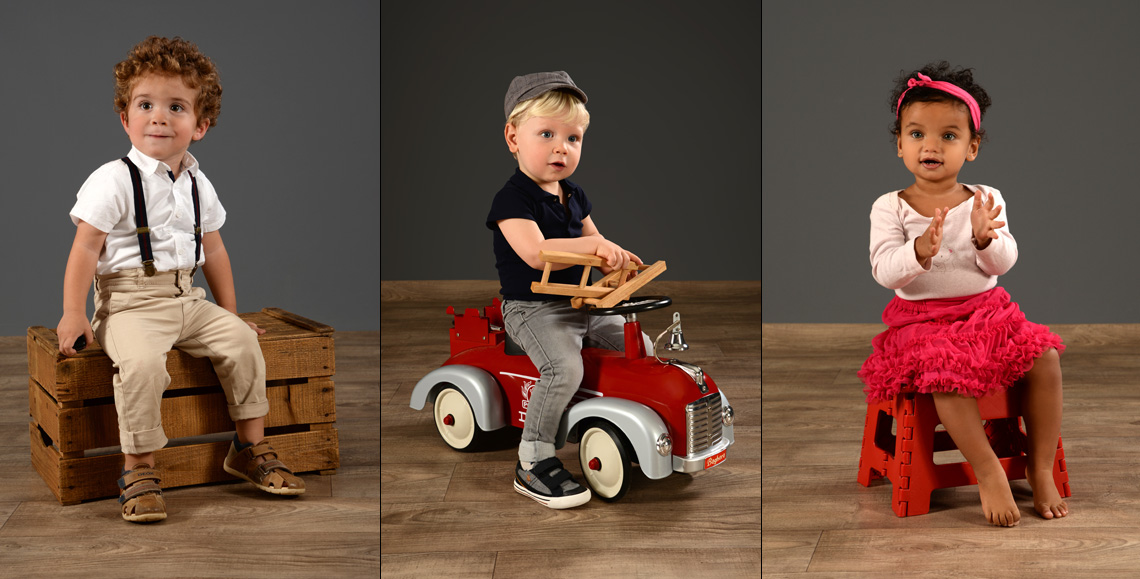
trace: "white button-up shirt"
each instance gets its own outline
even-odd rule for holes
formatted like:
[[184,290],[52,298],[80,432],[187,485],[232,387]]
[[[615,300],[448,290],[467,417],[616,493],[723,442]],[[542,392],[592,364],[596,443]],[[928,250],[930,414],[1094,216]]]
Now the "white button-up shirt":
[[[227,215],[211,183],[199,169],[196,159],[187,152],[182,164],[184,169],[175,182],[171,180],[168,165],[149,157],[132,147],[128,157],[140,170],[155,269],[159,271],[190,269],[205,262],[204,250],[195,265],[194,210],[190,173],[197,179],[203,234],[221,229]],[[77,194],[78,199],[70,214],[73,224],[81,220],[108,234],[97,267],[97,274],[102,275],[122,270],[143,267],[136,229],[133,187],[127,165],[119,159],[102,166],[90,175]]]

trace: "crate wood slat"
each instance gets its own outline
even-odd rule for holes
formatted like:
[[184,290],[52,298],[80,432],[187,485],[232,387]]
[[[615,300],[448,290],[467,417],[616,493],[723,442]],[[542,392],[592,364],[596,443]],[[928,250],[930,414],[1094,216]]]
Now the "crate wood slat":
[[[71,408],[63,408],[33,380],[29,379],[29,405],[32,418],[54,442],[61,452],[72,452],[120,445],[114,399],[100,399],[94,404]],[[265,423],[266,428],[291,425],[335,422],[335,398],[334,383],[325,378],[309,383],[267,386],[267,397],[271,407]],[[219,385],[206,392],[186,396],[164,397],[162,403],[162,425],[169,439],[173,439],[234,430],[234,424],[229,417],[224,393]]]
[[[112,383],[116,370],[97,342],[71,358],[58,354],[56,331],[39,326],[28,329],[29,412],[32,462],[62,505],[119,494],[114,482],[119,475],[123,455],[117,452],[106,454],[120,444]],[[239,316],[268,331],[258,338],[266,364],[266,394],[271,408],[266,420],[267,437],[294,471],[334,474],[339,465],[339,455],[335,401],[335,352],[332,327],[277,308],[268,308]],[[188,438],[234,431],[224,393],[208,359],[194,358],[176,349],[167,355],[167,368],[172,380],[162,399],[163,427],[172,444],[156,452],[165,488],[233,479],[221,469],[229,442],[198,442]]]
[[272,317],[289,323],[295,326],[301,327],[316,333],[327,334],[331,334],[335,331],[332,327],[309,319],[281,309],[272,307],[263,309],[262,313]]
[[[117,497],[119,493],[116,483],[122,469],[122,455],[115,454],[86,458],[65,458],[52,446],[44,444],[38,428],[30,422],[31,450],[32,464],[61,504],[70,505],[93,499]],[[223,441],[164,448],[155,452],[163,489],[189,485],[239,480],[223,470],[222,465],[230,443]],[[330,471],[339,468],[338,435],[335,428],[296,433],[269,435],[265,437],[275,449],[288,458],[290,466],[296,473]]]
[[[28,329],[29,374],[60,402],[113,396],[112,380],[116,371],[96,341],[75,357],[64,357],[58,353],[58,342],[54,330],[38,326]],[[254,322],[268,331],[259,338],[266,364],[267,381],[329,376],[335,375],[335,355],[331,328],[308,321],[322,330],[318,332],[290,323],[291,319],[305,319],[274,316],[264,312],[241,314],[242,319]],[[217,378],[208,359],[193,357],[178,350],[172,350],[167,357],[167,370],[171,377],[170,390],[218,385]]]

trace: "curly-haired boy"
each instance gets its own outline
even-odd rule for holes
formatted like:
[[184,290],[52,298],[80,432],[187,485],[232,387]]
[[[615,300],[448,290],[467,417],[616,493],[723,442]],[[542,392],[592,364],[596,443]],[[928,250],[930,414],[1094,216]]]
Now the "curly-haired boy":
[[[167,517],[153,453],[168,442],[161,423],[161,395],[171,382],[164,363],[172,346],[198,357],[209,357],[224,389],[236,434],[223,468],[272,494],[303,494],[304,482],[289,471],[264,439],[264,423],[269,407],[265,391],[265,367],[257,336],[266,331],[239,319],[230,261],[219,231],[227,216],[215,190],[187,149],[218,122],[222,89],[214,63],[189,41],[151,36],[134,47],[126,59],[115,66],[115,108],[133,146],[127,156],[99,167],[82,186],[70,215],[77,228],[65,271],[63,315],[57,329],[60,353],[74,356],[77,344],[97,339],[118,370],[113,382],[124,463],[119,501],[125,521],[152,522]],[[193,276],[200,266],[218,304],[207,301],[203,288],[193,286]],[[95,314],[88,323],[85,301],[94,278]]]

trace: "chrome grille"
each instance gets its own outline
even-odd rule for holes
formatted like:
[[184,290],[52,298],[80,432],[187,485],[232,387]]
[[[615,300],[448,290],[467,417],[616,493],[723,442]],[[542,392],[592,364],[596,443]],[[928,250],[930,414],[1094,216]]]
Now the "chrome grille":
[[690,457],[711,447],[719,442],[722,436],[722,405],[720,393],[712,393],[691,403],[686,406],[687,438],[687,452]]

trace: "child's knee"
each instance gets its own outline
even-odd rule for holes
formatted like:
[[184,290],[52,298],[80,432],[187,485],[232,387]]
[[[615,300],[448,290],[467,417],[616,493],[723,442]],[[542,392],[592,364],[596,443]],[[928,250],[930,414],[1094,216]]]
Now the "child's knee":
[[169,376],[167,372],[165,356],[159,355],[139,355],[118,360],[117,363],[119,368],[118,375],[124,382],[143,383],[159,382],[160,387],[165,388],[164,384],[169,383]]
[[1045,372],[1060,374],[1061,370],[1060,365],[1060,355],[1056,348],[1050,348],[1044,352],[1037,358],[1034,361],[1029,373],[1039,374]]
[[213,348],[223,356],[241,363],[263,363],[263,356],[257,333],[249,327],[246,323],[236,316],[231,315],[232,319],[227,319],[225,332]]
[[561,363],[553,363],[542,371],[543,375],[549,379],[550,388],[556,390],[573,387],[575,389],[580,385],[584,375],[584,370],[580,358],[576,361],[568,361]]

